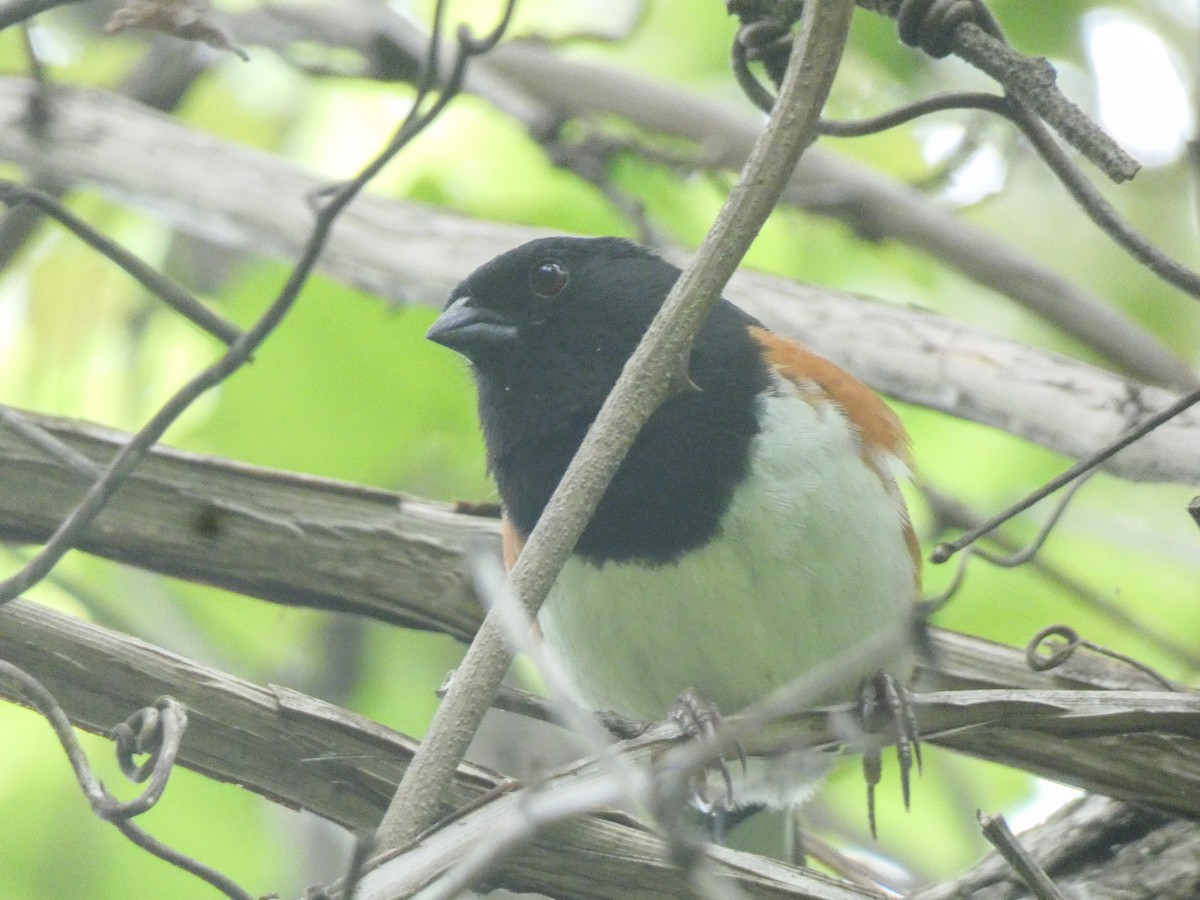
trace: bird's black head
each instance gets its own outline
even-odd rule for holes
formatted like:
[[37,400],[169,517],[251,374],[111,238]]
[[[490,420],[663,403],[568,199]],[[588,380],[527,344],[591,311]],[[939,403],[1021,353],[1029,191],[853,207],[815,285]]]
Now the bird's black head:
[[[428,331],[428,338],[469,358],[479,393],[479,412],[487,446],[489,467],[496,477],[507,512],[521,533],[528,533],[629,358],[679,276],[680,270],[649,251],[620,238],[552,238],[531,241],[482,265],[454,289],[447,307]],[[745,462],[746,446],[757,430],[752,399],[767,383],[757,346],[745,329],[755,321],[722,300],[703,326],[694,345],[689,370],[699,390],[671,398],[648,421],[580,543],[580,549],[603,559],[647,552],[655,559],[669,559],[714,530],[716,518]],[[699,499],[711,499],[702,515],[693,516],[694,532],[685,541],[670,524]],[[641,528],[631,528],[628,521],[634,512]],[[702,484],[716,480],[721,486],[701,489]]]
[[[491,451],[502,452],[509,439],[523,433],[531,439],[591,421],[679,274],[678,269],[647,250],[623,239],[554,237],[532,241],[500,255],[476,270],[454,289],[447,307],[426,336],[470,359],[480,394],[480,408]],[[504,423],[505,438],[492,425],[500,418]]]
[[577,238],[555,237],[532,241],[503,254],[480,267],[453,290],[448,306],[428,332],[429,339],[465,355],[483,377],[498,378],[524,390],[536,389],[538,381],[561,378],[582,368],[604,377],[619,371],[679,275],[678,269],[638,245],[616,238]]

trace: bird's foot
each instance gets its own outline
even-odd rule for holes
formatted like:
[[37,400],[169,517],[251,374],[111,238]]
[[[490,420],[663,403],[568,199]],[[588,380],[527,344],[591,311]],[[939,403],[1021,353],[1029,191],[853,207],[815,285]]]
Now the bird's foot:
[[[903,682],[888,673],[880,672],[863,682],[859,692],[859,713],[865,734],[878,734],[892,729],[895,733],[903,801],[906,811],[910,805],[910,777],[914,764],[919,775],[921,768],[920,736],[915,716],[910,703],[910,694]],[[863,771],[867,786],[868,817],[872,836],[876,837],[875,790],[881,779],[882,765],[882,747],[878,744],[870,744],[863,752]]]
[[[693,690],[689,689],[682,693],[669,710],[669,718],[676,723],[685,735],[706,740],[713,740],[723,719],[716,705],[699,697]],[[726,757],[720,756],[713,768],[721,775],[725,795],[719,799],[712,798],[709,787],[709,770],[702,770],[694,779],[692,785],[693,801],[699,809],[710,815],[716,815],[735,809],[733,780]],[[734,745],[744,775],[747,767],[745,755],[740,745]]]

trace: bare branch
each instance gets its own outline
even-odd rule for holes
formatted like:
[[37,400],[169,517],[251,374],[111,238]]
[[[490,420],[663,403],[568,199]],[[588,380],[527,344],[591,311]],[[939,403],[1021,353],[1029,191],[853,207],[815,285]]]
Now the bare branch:
[[1057,89],[1055,70],[1044,58],[1025,58],[1006,43],[995,20],[981,0],[955,4],[928,0],[858,0],[860,7],[897,19],[901,40],[939,58],[953,53],[989,75],[1004,87],[1006,94],[1030,109],[1058,131],[1063,138],[1118,183],[1132,178],[1141,166]]
[[[1129,422],[1166,408],[1179,399],[1177,394],[1148,388],[1070,360],[952,324],[943,318],[914,310],[872,305],[843,296],[836,300],[824,291],[743,271],[730,284],[725,295],[782,333],[801,335],[808,344],[876,388],[898,398],[995,427],[1076,458],[1088,455],[1126,430]],[[1105,470],[1138,480],[1178,480],[1183,483],[1200,482],[1200,460],[1186,448],[1200,442],[1200,416],[1192,409],[1111,458]]]
[[[536,612],[641,426],[665,398],[686,384],[686,358],[695,334],[771,210],[803,150],[816,138],[816,123],[839,62],[853,6],[851,0],[817,0],[807,8],[776,109],[749,159],[738,183],[701,246],[694,262],[684,270],[601,410],[534,529],[510,575],[511,588],[533,616]],[[434,819],[438,797],[497,690],[511,659],[498,622],[489,614],[468,653],[380,827],[382,844],[395,847],[412,839]]]
[[[474,634],[482,615],[463,574],[462,555],[481,541],[499,542],[497,520],[455,513],[452,507],[338,482],[252,467],[246,464],[156,447],[84,536],[80,549],[130,564],[277,602],[359,614],[402,626],[440,631],[465,642]],[[0,427],[0,540],[41,542],[71,507],[87,479],[72,462],[27,441],[23,434]],[[129,434],[23,413],[21,418],[86,461],[106,462],[129,438]]]
[[38,189],[0,180],[0,202],[14,208],[27,204],[54,218],[103,256],[118,265],[149,291],[196,325],[223,341],[227,345],[231,345],[241,337],[243,332],[233,324],[206,307],[181,285],[142,261],[118,244],[104,236],[75,216],[50,195]]
[[8,432],[24,441],[28,446],[42,451],[55,461],[60,463],[75,475],[87,479],[94,479],[102,473],[101,466],[85,455],[56,437],[41,425],[31,419],[29,415],[10,407],[0,406],[0,434]]
[[[1148,644],[1192,670],[1200,670],[1200,653],[1184,638],[1163,633],[1146,625],[1122,606],[1099,591],[1073,576],[1058,565],[1035,556],[1028,562],[1038,573],[1056,588],[1060,597],[1074,600],[1108,620],[1125,632],[1136,635]],[[985,518],[960,501],[926,483],[919,486],[923,498],[930,507],[935,519],[935,537],[944,528],[966,530],[974,527]],[[1019,551],[1019,544],[1002,533],[992,532],[988,541],[1010,555]]]
[[[106,468],[34,557],[19,571],[0,583],[0,604],[8,601],[45,576],[74,545],[167,428],[201,395],[218,384],[243,365],[285,317],[314,270],[338,217],[381,169],[430,124],[462,88],[467,57],[489,51],[502,34],[513,11],[510,2],[497,32],[482,41],[475,41],[463,28],[458,36],[462,52],[443,89],[430,102],[426,102],[437,79],[436,66],[431,63],[408,112],[385,147],[369,160],[351,180],[332,189],[327,186],[312,196],[316,214],[294,264],[282,288],[251,329],[238,337],[222,357],[183,385],[113,458]],[[40,131],[32,136],[33,143],[41,146],[46,135]],[[435,49],[428,56],[436,61],[437,30],[432,34]]]
[[[48,720],[65,752],[78,782],[94,813],[112,824],[132,842],[165,861],[204,880],[233,900],[251,900],[251,896],[225,875],[159,841],[129,820],[133,817],[151,809],[161,797],[180,746],[187,719],[185,709],[169,698],[160,698],[150,710],[156,721],[148,736],[156,744],[147,772],[153,774],[152,784],[142,794],[130,801],[119,802],[97,779],[82,747],[75,736],[70,719],[52,692],[37,679],[5,659],[0,659],[0,686],[8,681],[12,688],[0,687],[0,692],[37,710]],[[137,782],[145,777],[132,777]],[[140,748],[137,752],[151,752]]]
[[[179,762],[208,776],[244,786],[288,807],[303,807],[352,829],[374,827],[416,742],[356,714],[281,687],[264,688],[189,661],[142,642],[18,599],[0,609],[0,655],[34,672],[57,695],[76,726],[102,734],[130,708],[169,692],[191,709],[191,724]],[[686,882],[678,871],[663,865],[664,843],[626,816],[585,816],[536,837],[531,848],[516,852],[496,875],[498,883],[563,897],[581,897],[581,884],[619,884],[634,895],[662,897],[688,897]],[[715,850],[723,872],[765,897],[810,897],[793,889],[798,885],[833,884],[828,878],[794,873],[789,867],[737,851]],[[477,766],[461,764],[446,802],[453,808],[465,807],[509,782]],[[19,700],[2,683],[0,694]]]
[[[1195,385],[1195,375],[1145,330],[1110,305],[1026,256],[1023,252],[935,204],[915,190],[816,147],[802,158],[782,199],[817,214],[837,217],[868,239],[896,239],[931,254],[977,282],[1010,297],[1126,368],[1153,382],[1183,387]],[[565,61],[544,47],[510,43],[488,59],[488,65],[543,102],[567,114],[614,113],[649,129],[694,140],[705,150],[704,166],[714,167],[740,166],[757,126],[755,118],[744,111],[698,97],[678,89],[599,66]],[[1153,358],[1157,370],[1153,375],[1145,364]]]
[[996,847],[998,852],[1007,860],[1017,874],[1039,900],[1067,900],[1064,896],[1018,841],[1009,828],[1003,816],[997,815],[986,815],[980,812],[978,818],[983,835]]
[[0,6],[0,31],[13,25],[56,7],[80,1],[78,0],[10,0]]
[[[52,691],[76,725],[102,734],[131,709],[168,693],[189,707],[191,724],[178,761],[208,776],[241,784],[279,803],[304,807],[353,829],[374,825],[415,743],[357,715],[281,687],[261,688],[130,638],[24,601],[15,601],[0,610],[0,655],[32,673]],[[944,691],[918,706],[924,730],[953,729],[933,741],[1036,771],[1193,816],[1200,815],[1200,755],[1194,695],[1156,692],[1141,673],[1100,658],[1071,660],[1053,674],[1030,672],[1019,651],[965,636],[934,631],[937,663],[919,674],[923,688]],[[587,816],[536,835],[532,848],[517,851],[495,874],[496,883],[563,896],[579,896],[580,883],[621,884],[646,896],[676,896],[684,892],[678,874],[662,864],[663,844],[625,817],[613,814],[601,818]],[[716,849],[712,852],[745,884],[769,890],[779,869],[756,857]],[[504,783],[491,773],[463,764],[455,778],[447,805],[460,808]],[[787,727],[808,728],[811,741],[837,741],[815,713]],[[647,736],[638,752],[655,755],[660,738]],[[1153,733],[1159,729],[1183,731],[1187,738]],[[963,695],[961,688],[994,688]],[[1137,693],[1107,694],[1133,687]]]
[[[1154,809],[1091,795],[1070,804],[1047,821],[1020,836],[1034,858],[1069,896],[1080,897],[1095,896],[1098,888],[1109,895],[1145,898],[1189,898],[1200,892],[1200,871],[1195,864],[1200,858],[1200,831],[1192,821],[1168,818]],[[1006,861],[994,853],[966,872],[950,881],[915,892],[911,900],[970,900],[982,897],[1017,897],[1018,884]]]
[[[320,183],[264,154],[191,131],[106,95],[58,88],[49,145],[31,141],[21,128],[0,129],[0,155],[65,179],[97,182],[170,218],[175,224],[223,243],[232,243],[291,259],[303,240],[307,210],[295,201]],[[932,203],[917,191],[815,147],[797,167],[783,200],[840,219],[870,239],[894,238],[939,257],[974,280],[1010,296],[1082,340],[1125,369],[1151,382],[1186,387],[1196,384],[1192,370],[1124,314],[1002,241]],[[544,48],[508,43],[480,63],[473,77],[489,90],[487,96],[531,127],[546,128],[547,108],[575,115],[612,112],[653,130],[695,140],[705,148],[708,165],[725,168],[741,167],[760,126],[757,119],[741,110],[610,69],[564,61]],[[475,251],[490,226],[468,223],[417,205],[396,206],[368,197],[339,225],[321,262],[324,271],[350,284],[391,299],[441,298],[463,272],[462,256],[457,277],[428,271],[447,255],[439,240],[447,228],[455,232],[456,248],[478,263],[542,232],[514,227],[509,240]],[[20,121],[29,82],[0,78],[0,121]],[[128,166],[127,147],[133,142],[160,147],[180,164],[171,170]],[[540,99],[532,104],[514,85]]]
[[[117,493],[79,542],[80,549],[149,570],[213,585],[271,601],[363,615],[404,627],[440,631],[467,642],[482,616],[463,575],[460,557],[470,543],[498,539],[496,520],[455,514],[452,507],[361,486],[253,467],[243,463],[158,447],[153,448],[122,491]],[[69,511],[89,482],[86,474],[7,429],[0,420],[0,539],[11,542],[43,542]],[[93,465],[105,465],[130,439],[130,434],[24,413],[21,417]]]
[[[1035,349],[996,338],[928,313],[882,306],[861,298],[742,271],[732,279],[725,294],[778,331],[795,335],[878,390],[901,399],[993,426],[1076,458],[1091,452],[1125,427],[1130,409],[1166,407],[1174,397]],[[0,129],[0,153],[30,165],[40,160],[69,178],[95,181],[148,205],[181,226],[225,243],[231,242],[288,258],[302,242],[308,213],[302,199],[321,182],[272,157],[187,129],[110,95],[57,88],[52,145],[44,152],[18,128]],[[545,231],[469,220],[423,206],[362,196],[340,221],[320,262],[326,274],[386,298],[438,305],[466,270]],[[1138,480],[1200,481],[1200,460],[1192,450],[1200,441],[1200,417],[1185,415],[1118,456],[1108,470]],[[155,146],[179,161],[178,170],[128,166],[129,144]],[[0,78],[0,121],[20,116],[29,82]],[[1160,356],[1113,328],[1123,346],[1149,361]],[[947,236],[966,237],[971,233],[948,220]],[[1069,422],[1060,413],[1068,405],[1077,412]],[[1194,378],[1182,364],[1177,382]]]
[[1117,438],[1065,471],[1002,512],[971,529],[959,538],[941,544],[933,551],[932,560],[938,563],[947,561],[952,555],[1039,501],[1071,482],[1093,471],[1102,463],[1200,402],[1200,389],[1180,398],[1173,403],[1126,431]]

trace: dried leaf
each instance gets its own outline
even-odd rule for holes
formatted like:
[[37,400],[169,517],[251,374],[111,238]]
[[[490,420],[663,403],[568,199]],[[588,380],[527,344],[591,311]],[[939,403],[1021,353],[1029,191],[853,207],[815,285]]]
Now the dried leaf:
[[105,32],[111,34],[130,28],[139,28],[156,31],[184,39],[201,42],[216,49],[232,52],[245,61],[249,60],[248,54],[234,43],[230,35],[212,19],[210,5],[204,0],[126,0],[105,25]]

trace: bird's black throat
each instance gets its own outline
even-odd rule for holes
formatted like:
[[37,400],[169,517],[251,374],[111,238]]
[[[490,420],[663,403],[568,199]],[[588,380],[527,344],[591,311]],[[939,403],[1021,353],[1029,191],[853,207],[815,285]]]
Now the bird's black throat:
[[[756,397],[768,387],[768,375],[757,343],[745,329],[753,321],[723,300],[699,335],[691,357],[690,376],[698,388],[670,397],[648,420],[619,469],[577,545],[576,553],[595,563],[637,561],[660,566],[715,538],[736,486],[746,476],[752,439],[759,431]],[[628,356],[629,346],[599,366],[594,356],[586,365],[569,355],[539,354],[497,364],[476,364],[475,372],[488,457],[509,520],[523,537],[531,532]]]

